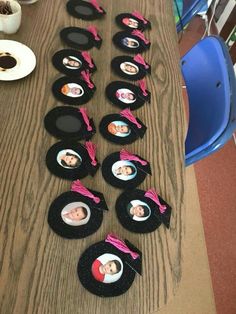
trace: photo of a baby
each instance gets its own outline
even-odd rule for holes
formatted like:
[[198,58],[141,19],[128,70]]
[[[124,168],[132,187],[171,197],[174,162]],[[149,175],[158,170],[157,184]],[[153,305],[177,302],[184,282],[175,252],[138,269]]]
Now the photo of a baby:
[[115,177],[121,180],[125,181],[132,180],[137,174],[137,169],[133,163],[129,161],[123,160],[122,160],[115,162],[112,166],[112,172]]
[[74,98],[79,97],[81,97],[84,93],[84,89],[79,85],[75,83],[69,83],[64,85],[63,85],[61,89],[61,93],[65,95],[66,96]]
[[70,149],[67,149],[60,151],[57,156],[57,162],[63,167],[67,169],[72,169],[77,168],[81,165],[82,159],[76,152]]
[[127,208],[128,215],[134,220],[137,221],[144,221],[148,219],[150,217],[151,213],[150,207],[145,203],[139,200],[133,200],[128,203]]
[[69,225],[74,226],[78,226],[86,224],[89,220],[91,215],[91,212],[89,208],[86,203],[80,202],[73,202],[66,205],[61,212],[61,217],[64,222]]
[[113,135],[120,137],[126,137],[131,134],[131,130],[129,126],[129,125],[122,121],[111,121],[113,122],[109,123],[107,128],[108,128],[109,133],[111,133]]

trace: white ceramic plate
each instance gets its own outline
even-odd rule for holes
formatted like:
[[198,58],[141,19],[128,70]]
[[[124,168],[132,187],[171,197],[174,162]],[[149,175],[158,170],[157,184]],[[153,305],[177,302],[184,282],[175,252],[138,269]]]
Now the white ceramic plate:
[[[0,80],[5,81],[11,81],[20,79],[30,74],[34,69],[36,65],[36,59],[35,55],[31,49],[25,45],[19,42],[10,40],[0,40],[0,75]],[[5,67],[1,67],[3,64],[1,61],[1,57],[6,55],[15,58],[12,59],[14,64],[14,59],[16,60],[16,65],[10,68]]]

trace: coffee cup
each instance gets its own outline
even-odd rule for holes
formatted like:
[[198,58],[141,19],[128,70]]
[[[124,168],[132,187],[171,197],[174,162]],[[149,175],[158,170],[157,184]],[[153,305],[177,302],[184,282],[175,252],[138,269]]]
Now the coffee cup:
[[1,14],[0,12],[0,32],[3,32],[7,34],[13,34],[17,32],[20,26],[21,22],[21,15],[22,15],[21,11],[21,7],[19,3],[17,1],[13,0],[2,0],[6,3],[7,1],[10,5],[12,12],[11,14]]

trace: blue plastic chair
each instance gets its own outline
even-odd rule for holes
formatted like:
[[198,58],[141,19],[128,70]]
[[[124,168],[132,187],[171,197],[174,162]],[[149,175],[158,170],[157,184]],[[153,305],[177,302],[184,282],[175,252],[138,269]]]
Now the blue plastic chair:
[[176,24],[177,33],[178,32],[179,32],[184,29],[184,28],[197,13],[207,4],[207,0],[174,0],[174,7],[175,15],[178,16],[179,14],[179,19]]
[[189,102],[189,125],[185,145],[185,162],[186,166],[192,164],[213,153],[222,147],[231,137],[236,128],[236,80],[232,62],[227,48],[223,40],[217,36],[209,36],[197,43],[182,59],[182,72],[186,85]]

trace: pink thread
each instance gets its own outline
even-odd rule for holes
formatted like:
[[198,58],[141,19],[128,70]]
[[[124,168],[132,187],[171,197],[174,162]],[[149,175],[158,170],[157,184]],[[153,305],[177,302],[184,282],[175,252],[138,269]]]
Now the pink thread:
[[90,141],[86,141],[88,142],[85,142],[85,147],[87,151],[92,162],[90,163],[94,166],[98,165],[97,164],[96,157],[96,145]]
[[105,242],[107,242],[111,244],[119,250],[125,253],[126,253],[130,254],[133,259],[137,259],[139,256],[139,254],[130,250],[123,240],[119,239],[116,235],[112,234],[108,234],[105,240]]
[[87,69],[86,71],[82,71],[81,74],[82,77],[87,84],[90,89],[94,88],[94,84],[91,82],[90,77],[90,73]]
[[146,96],[148,95],[146,87],[146,83],[145,79],[143,79],[139,81],[139,86],[142,91],[143,95]]
[[142,64],[145,68],[146,69],[150,68],[149,67],[149,66],[145,61],[143,57],[139,54],[138,54],[132,59],[138,63]]
[[82,52],[81,53],[81,54],[86,62],[87,62],[90,68],[93,68],[94,66],[93,61],[92,63],[92,59],[89,53],[85,51],[84,51]]
[[131,112],[129,108],[127,108],[120,112],[120,115],[126,118],[138,127],[139,129],[142,128],[142,125],[138,123],[138,122]]
[[92,131],[92,128],[90,124],[88,115],[87,114],[87,109],[85,108],[80,108],[79,110],[82,115],[84,121],[87,126],[87,130],[90,131]]
[[99,13],[103,13],[103,11],[99,6],[96,0],[90,0],[90,2],[95,8]]
[[89,26],[87,29],[88,31],[92,33],[96,41],[100,41],[101,40],[99,36],[98,35],[97,28],[94,26]]
[[145,196],[153,200],[159,207],[159,209],[161,213],[164,213],[167,207],[166,206],[161,204],[158,196],[154,189],[149,189],[145,194]]
[[72,182],[71,189],[71,191],[73,191],[81,194],[92,199],[95,203],[99,203],[100,202],[100,198],[95,196],[94,194],[89,191],[86,187],[84,187],[80,180],[75,180],[77,181]]
[[120,152],[120,159],[123,160],[136,161],[140,163],[142,165],[147,165],[147,161],[141,159],[135,155],[132,154],[127,151],[128,150],[122,149]]
[[131,13],[132,15],[140,20],[142,20],[144,24],[147,24],[148,22],[143,16],[140,12],[136,11],[135,11]]
[[140,38],[145,44],[149,44],[150,43],[149,40],[147,40],[142,32],[138,30],[133,30],[131,34]]

